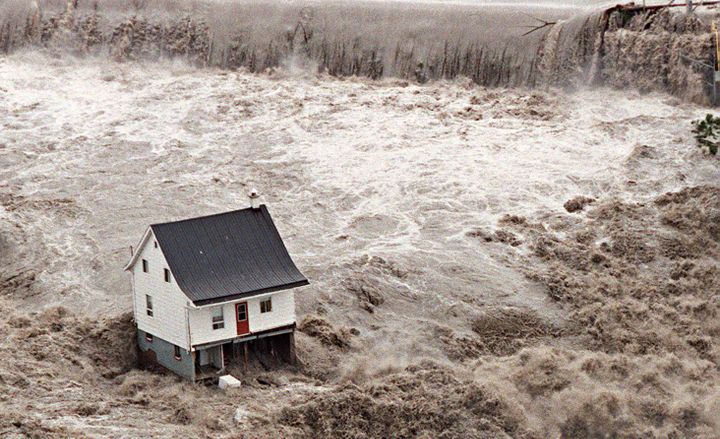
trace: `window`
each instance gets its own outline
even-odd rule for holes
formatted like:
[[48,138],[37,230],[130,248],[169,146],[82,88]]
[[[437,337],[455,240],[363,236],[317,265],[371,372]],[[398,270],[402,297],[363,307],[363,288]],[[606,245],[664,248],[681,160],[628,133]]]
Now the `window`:
[[215,330],[224,328],[224,322],[223,307],[219,306],[212,309],[212,329]]
[[237,314],[237,318],[238,322],[242,322],[247,320],[247,316],[246,303],[240,303],[236,305]]
[[153,317],[153,308],[152,297],[148,295],[146,295],[146,311],[148,316]]
[[153,335],[148,333],[145,333],[145,338],[148,342],[152,343],[153,341]]
[[157,241],[154,241],[154,248],[157,248],[158,246],[158,245]]
[[261,301],[260,304],[261,313],[267,313],[272,311],[272,303],[271,298],[268,298],[268,299]]
[[174,346],[174,356],[176,360],[181,360],[181,351],[179,346]]
[[170,273],[169,269],[165,268],[164,271],[164,278],[165,282],[171,282],[170,277]]
[[142,266],[143,272],[148,273],[149,271],[149,265],[147,260],[143,259],[142,260]]

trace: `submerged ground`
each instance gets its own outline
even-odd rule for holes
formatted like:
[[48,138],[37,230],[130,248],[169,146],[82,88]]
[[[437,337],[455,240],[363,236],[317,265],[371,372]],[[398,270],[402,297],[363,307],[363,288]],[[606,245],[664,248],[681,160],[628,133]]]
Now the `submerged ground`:
[[[0,57],[0,332],[9,334],[0,344],[0,435],[176,436],[180,434],[387,437],[588,436],[593,434],[716,437],[720,432],[719,338],[720,162],[694,146],[689,122],[710,110],[663,95],[597,89],[576,91],[483,89],[465,80],[418,85],[398,80],[340,79],[311,74],[292,66],[262,75],[189,67],[181,62],[115,63],[102,59],[58,58],[38,51]],[[240,391],[228,394],[133,369],[130,283],[122,267],[147,224],[245,207],[249,188],[260,190],[295,260],[312,284],[297,293],[301,366],[293,371],[257,365]]]

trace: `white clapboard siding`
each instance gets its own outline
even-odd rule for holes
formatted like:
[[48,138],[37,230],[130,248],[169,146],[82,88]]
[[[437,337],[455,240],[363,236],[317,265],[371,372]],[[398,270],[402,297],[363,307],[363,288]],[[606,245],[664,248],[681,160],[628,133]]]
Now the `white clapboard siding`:
[[[164,281],[164,269],[168,267],[167,263],[160,247],[155,247],[155,238],[151,230],[148,238],[137,251],[141,252],[132,269],[135,299],[135,318],[139,329],[185,349],[189,349],[188,333],[186,323],[186,306],[187,298],[178,286],[172,274],[170,284]],[[152,296],[153,308],[153,317],[148,316],[146,310],[146,294]],[[149,273],[143,272],[142,259],[148,260],[149,265]]]
[[293,324],[295,321],[295,315],[294,290],[286,290],[272,294],[272,312],[264,313],[260,313],[260,302],[268,297],[266,296],[251,297],[247,300],[250,318],[249,326],[251,332],[258,332],[268,330],[277,327]]
[[[191,339],[192,346],[230,338],[237,336],[235,321],[235,312],[233,303],[222,304],[194,309],[189,309],[189,316]],[[212,309],[218,306],[223,306],[224,328],[212,330]]]
[[[215,330],[212,329],[212,313],[213,305],[189,310],[189,317],[191,332],[191,341],[193,345],[202,344],[232,338],[237,336],[235,304],[241,302],[247,302],[249,315],[249,326],[251,332],[258,332],[295,323],[294,290],[285,290],[279,292],[228,302],[218,305],[223,307],[224,323],[224,328]],[[272,312],[266,313],[260,313],[260,302],[268,297],[272,297]]]

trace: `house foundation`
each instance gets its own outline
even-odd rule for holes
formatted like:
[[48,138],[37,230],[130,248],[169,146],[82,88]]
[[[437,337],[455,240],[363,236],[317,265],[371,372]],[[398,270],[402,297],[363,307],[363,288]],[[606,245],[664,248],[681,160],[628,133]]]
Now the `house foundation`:
[[139,364],[141,368],[167,370],[194,382],[215,382],[231,368],[247,371],[251,362],[255,361],[267,369],[284,364],[296,365],[297,361],[295,352],[294,325],[254,334],[250,334],[209,344],[196,346],[194,351],[189,352],[166,341],[138,329]]
[[236,365],[242,365],[246,370],[251,359],[256,359],[266,367],[270,367],[273,362],[293,365],[296,364],[294,332],[285,333],[247,340],[240,340],[236,342],[229,342],[223,345],[226,362],[231,362]]
[[[141,330],[137,330],[138,350],[138,361],[141,368],[153,370],[168,370],[189,380],[194,381],[196,376],[194,364],[195,362],[195,353],[178,347],[169,342]],[[175,349],[179,350],[179,356],[175,355],[178,353]]]

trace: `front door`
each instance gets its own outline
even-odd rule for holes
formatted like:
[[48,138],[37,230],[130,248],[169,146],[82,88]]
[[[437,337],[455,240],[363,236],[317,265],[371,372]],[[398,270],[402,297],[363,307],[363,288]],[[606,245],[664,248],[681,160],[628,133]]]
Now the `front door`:
[[247,302],[242,302],[235,305],[236,311],[237,333],[239,335],[249,334],[249,319],[247,306]]

